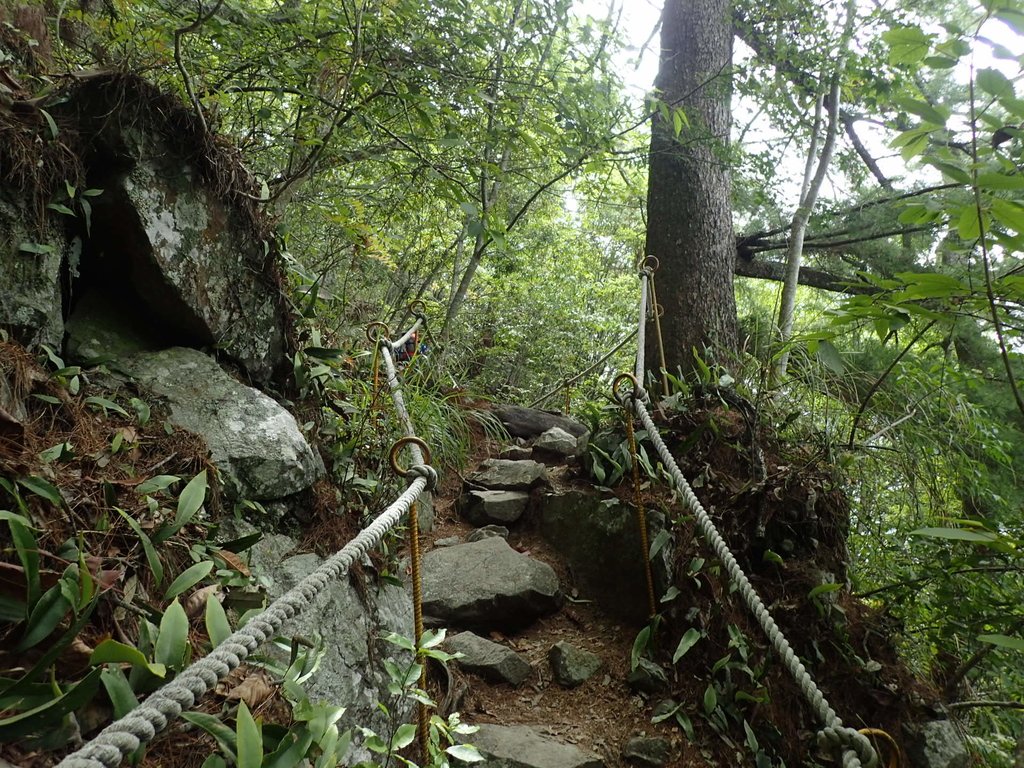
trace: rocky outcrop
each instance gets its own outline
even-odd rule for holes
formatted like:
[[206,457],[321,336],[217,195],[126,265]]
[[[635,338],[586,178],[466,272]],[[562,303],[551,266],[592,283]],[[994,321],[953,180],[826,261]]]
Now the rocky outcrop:
[[[379,639],[390,631],[410,638],[413,633],[412,604],[405,590],[397,585],[366,583],[359,589],[347,578],[335,580],[298,616],[288,622],[282,630],[281,635],[323,640],[324,652],[318,671],[305,685],[310,699],[334,702],[346,706],[340,727],[368,727],[384,733],[392,724],[380,710],[377,702],[382,702],[400,715],[409,716],[410,703],[396,699],[388,693],[389,676],[384,665],[390,660],[403,668],[412,661],[396,647]],[[316,553],[293,554],[298,544],[287,536],[271,535],[260,541],[250,550],[250,569],[266,589],[270,599],[278,597],[318,567],[323,561]],[[269,643],[261,650],[287,665],[289,652]],[[233,529],[224,532],[232,536],[254,530],[245,525],[245,530]],[[354,762],[370,756],[362,750],[355,749]]]
[[588,432],[587,428],[581,423],[573,419],[553,412],[506,404],[498,404],[493,407],[493,412],[512,436],[528,439],[535,438],[553,427],[557,427],[577,438],[581,437]]
[[528,493],[516,491],[470,490],[460,498],[459,509],[461,516],[473,525],[480,526],[491,524],[507,524],[516,522],[522,515],[526,508],[530,498]]
[[467,628],[514,629],[526,626],[539,617],[554,612],[562,605],[558,580],[553,570],[547,565],[515,551],[501,537],[491,537],[477,542],[460,544],[427,552],[422,561],[424,615],[433,623]]
[[112,362],[111,367],[130,376],[141,386],[168,402],[172,423],[203,436],[210,450],[212,460],[221,473],[225,488],[235,497],[259,501],[285,497],[304,490],[323,475],[324,467],[318,455],[309,446],[292,415],[270,397],[233,379],[211,358],[195,350],[184,348],[173,348],[161,352],[141,353]]
[[[640,532],[634,510],[614,497],[605,499],[591,489],[547,493],[541,500],[541,531],[547,541],[562,554],[570,565],[577,587],[583,596],[593,599],[610,614],[630,622],[644,622],[648,617],[648,602]],[[666,547],[652,562],[656,585],[667,583],[668,565]],[[648,512],[649,537],[651,541],[663,524],[660,514]]]
[[27,346],[46,344],[59,351],[64,331],[61,279],[62,262],[72,247],[58,222],[48,221],[35,225],[36,215],[27,209],[25,201],[0,187],[0,327],[8,330],[14,339]]
[[479,730],[466,738],[484,755],[485,761],[476,764],[488,768],[604,768],[604,763],[599,757],[570,744],[559,742],[543,734],[541,727],[524,725],[504,726],[484,724],[479,726]]
[[963,740],[950,720],[933,720],[905,727],[908,737],[907,752],[913,766],[917,768],[966,768],[970,761],[970,757]]

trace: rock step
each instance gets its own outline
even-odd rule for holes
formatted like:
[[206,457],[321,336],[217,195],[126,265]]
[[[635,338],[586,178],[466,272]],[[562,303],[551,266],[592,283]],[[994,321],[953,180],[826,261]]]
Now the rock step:
[[559,741],[544,734],[541,726],[522,725],[508,726],[481,724],[478,731],[466,737],[466,741],[476,746],[484,757],[484,761],[476,764],[485,768],[604,768],[605,764],[600,757],[570,744]]

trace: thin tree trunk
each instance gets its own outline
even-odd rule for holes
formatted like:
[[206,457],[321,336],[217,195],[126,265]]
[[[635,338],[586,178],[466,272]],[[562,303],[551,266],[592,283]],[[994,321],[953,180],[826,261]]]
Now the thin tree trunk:
[[815,205],[832,157],[839,130],[839,122],[841,87],[845,65],[845,49],[852,34],[855,11],[855,0],[849,0],[846,10],[847,16],[844,30],[839,42],[839,56],[828,97],[828,122],[824,142],[813,178],[811,174],[817,147],[817,133],[820,125],[822,101],[820,96],[817,104],[814,128],[799,204],[791,222],[790,241],[786,259],[786,276],[782,293],[779,320],[779,336],[782,347],[775,374],[780,379],[786,375],[790,351],[786,346],[792,337],[796,295],[803,252],[803,245],[809,219]]

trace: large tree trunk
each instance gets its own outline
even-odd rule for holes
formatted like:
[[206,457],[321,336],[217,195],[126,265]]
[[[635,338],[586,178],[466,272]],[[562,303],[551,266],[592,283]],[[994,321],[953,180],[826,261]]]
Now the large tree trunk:
[[[730,179],[727,155],[730,125],[730,73],[732,48],[731,5],[727,0],[666,0],[661,23],[661,61],[656,83],[659,98],[673,108],[682,108],[688,122],[676,137],[674,116],[655,115],[652,126],[648,198],[647,253],[658,258],[661,265],[656,277],[658,299],[665,311],[662,320],[667,370],[688,373],[694,369],[693,349],[705,359],[727,364],[737,345],[737,326],[733,282],[735,250],[731,214]],[[647,358],[649,369],[659,366],[651,332]]]

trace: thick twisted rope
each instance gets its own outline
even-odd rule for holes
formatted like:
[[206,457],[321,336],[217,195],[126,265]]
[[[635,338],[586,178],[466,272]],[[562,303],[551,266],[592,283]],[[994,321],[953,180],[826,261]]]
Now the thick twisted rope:
[[[878,757],[869,739],[855,729],[844,726],[842,721],[831,707],[790,645],[750,582],[670,453],[645,405],[649,400],[646,392],[638,386],[631,392],[615,393],[624,406],[630,406],[643,425],[681,495],[685,506],[694,514],[701,533],[725,568],[730,579],[737,588],[773,646],[825,727],[817,734],[820,748],[841,752],[842,768],[875,768],[878,764]],[[643,329],[646,323],[647,285],[652,271],[646,268],[639,273],[642,282],[639,319],[639,343],[636,368],[638,382],[643,381],[644,363]]]
[[265,641],[277,634],[284,623],[303,611],[332,581],[347,573],[352,564],[362,558],[410,509],[415,500],[428,485],[430,474],[429,467],[415,466],[408,470],[417,476],[397,500],[343,548],[222,643],[208,655],[190,665],[173,680],[155,691],[141,705],[107,727],[87,744],[61,761],[57,768],[117,768],[125,758],[156,735],[239,665]]

